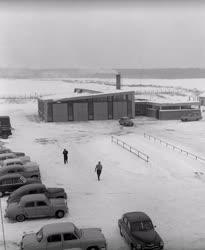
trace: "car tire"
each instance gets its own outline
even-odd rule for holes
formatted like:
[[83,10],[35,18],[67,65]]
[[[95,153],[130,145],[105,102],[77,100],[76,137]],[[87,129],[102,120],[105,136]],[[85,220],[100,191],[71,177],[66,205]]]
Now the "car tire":
[[63,218],[64,216],[64,211],[60,210],[58,210],[55,215],[56,215],[57,218]]
[[38,179],[40,178],[36,175],[31,176],[32,179]]
[[23,222],[25,220],[25,216],[22,214],[16,216],[16,221],[19,222]]
[[122,228],[120,226],[119,231],[120,229],[120,234],[123,238]]
[[99,248],[94,246],[92,247],[87,248],[87,250],[99,250]]

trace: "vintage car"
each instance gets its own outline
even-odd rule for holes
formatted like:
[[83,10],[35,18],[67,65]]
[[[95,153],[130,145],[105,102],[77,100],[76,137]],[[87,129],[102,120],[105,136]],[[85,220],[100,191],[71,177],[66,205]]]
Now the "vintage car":
[[202,118],[201,114],[195,114],[197,115],[192,114],[189,114],[181,116],[181,121],[185,122],[192,121],[197,121],[202,119]]
[[94,228],[78,229],[73,223],[69,222],[63,222],[61,223],[57,223],[49,224],[44,226],[36,233],[24,234],[20,243],[21,250],[37,250],[35,249],[42,250],[66,250],[70,249],[81,250],[107,250],[106,240],[100,228]]
[[0,176],[6,175],[7,174],[16,173],[20,174],[26,178],[39,178],[40,180],[40,171],[38,166],[33,166],[17,165],[13,165],[9,166],[4,166],[1,168],[0,169]]
[[18,165],[33,166],[38,166],[39,168],[39,165],[35,162],[27,161],[29,162],[24,162],[20,159],[22,158],[14,158],[12,159],[8,159],[3,161],[3,165],[1,166],[5,166]]
[[119,219],[118,224],[121,236],[123,237],[130,247],[130,249],[137,250],[135,249],[147,250],[156,249],[154,250],[159,250],[164,248],[164,243],[159,235],[155,230],[151,220],[148,215],[147,215],[143,212],[130,212],[123,214],[123,215],[121,219]]
[[3,147],[1,148],[0,149],[0,154],[9,153],[13,152],[9,149],[4,147]]
[[0,154],[0,164],[1,166],[4,165],[4,161],[10,159],[16,159],[16,158],[20,160],[24,163],[28,162],[30,161],[30,157],[28,156],[23,155],[25,156],[19,156],[12,152],[10,153]]
[[7,193],[10,193],[22,186],[25,185],[33,183],[40,183],[42,182],[38,179],[34,178],[26,178],[19,174],[14,174],[8,174],[0,177],[0,192],[1,196],[2,196]]
[[7,217],[10,219],[20,222],[24,221],[25,219],[36,218],[49,217],[53,217],[62,218],[68,211],[67,202],[63,199],[49,199],[43,194],[32,194],[28,195],[25,195],[21,198],[19,202],[8,203],[8,205],[5,212],[5,217]]
[[67,199],[67,195],[64,189],[62,188],[45,188],[47,187],[43,184],[39,183],[32,183],[34,184],[29,184],[21,187],[16,190],[10,194],[9,199],[8,197],[7,203],[15,202],[19,202],[20,198],[25,195],[32,194],[36,194],[41,193],[45,194],[48,198],[62,198]]
[[119,120],[119,124],[123,126],[133,126],[134,124],[132,120],[128,117],[121,117]]

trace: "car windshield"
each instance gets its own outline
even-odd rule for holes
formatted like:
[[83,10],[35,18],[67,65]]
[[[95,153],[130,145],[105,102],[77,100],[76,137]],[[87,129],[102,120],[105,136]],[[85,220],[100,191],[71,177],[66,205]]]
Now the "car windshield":
[[41,230],[36,233],[36,238],[39,243],[43,238],[43,229],[39,229]]
[[140,222],[135,222],[131,224],[131,227],[132,231],[148,231],[153,229],[153,226],[151,221],[142,221]]

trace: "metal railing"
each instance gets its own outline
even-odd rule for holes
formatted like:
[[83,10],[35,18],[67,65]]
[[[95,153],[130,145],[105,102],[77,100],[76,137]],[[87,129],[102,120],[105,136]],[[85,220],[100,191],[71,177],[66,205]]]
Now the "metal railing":
[[188,156],[190,156],[195,159],[198,160],[205,161],[205,158],[202,157],[190,152],[183,149],[179,147],[169,143],[154,136],[144,133],[144,137],[147,138],[149,138],[149,140],[153,139],[155,143],[156,142],[159,142],[160,144],[167,145],[165,146],[174,149],[172,150],[177,150],[182,153],[184,153]]
[[149,157],[148,155],[144,153],[129,145],[123,141],[113,136],[111,136],[112,142],[113,142],[125,149],[134,154],[143,160],[147,162],[149,162]]

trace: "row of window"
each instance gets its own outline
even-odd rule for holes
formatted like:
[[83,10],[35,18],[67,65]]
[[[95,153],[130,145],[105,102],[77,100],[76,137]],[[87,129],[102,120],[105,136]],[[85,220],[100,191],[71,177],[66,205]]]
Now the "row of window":
[[13,178],[5,179],[1,181],[0,180],[0,185],[3,185],[1,186],[6,185],[20,184],[24,183],[24,178],[22,177],[23,178],[19,177],[21,178],[17,177],[19,178]]
[[[49,243],[56,242],[61,242],[61,234],[54,234],[56,235],[52,235],[47,238],[47,242]],[[63,240],[65,241],[74,240],[78,239],[76,235],[72,233],[64,233],[63,236]]]

